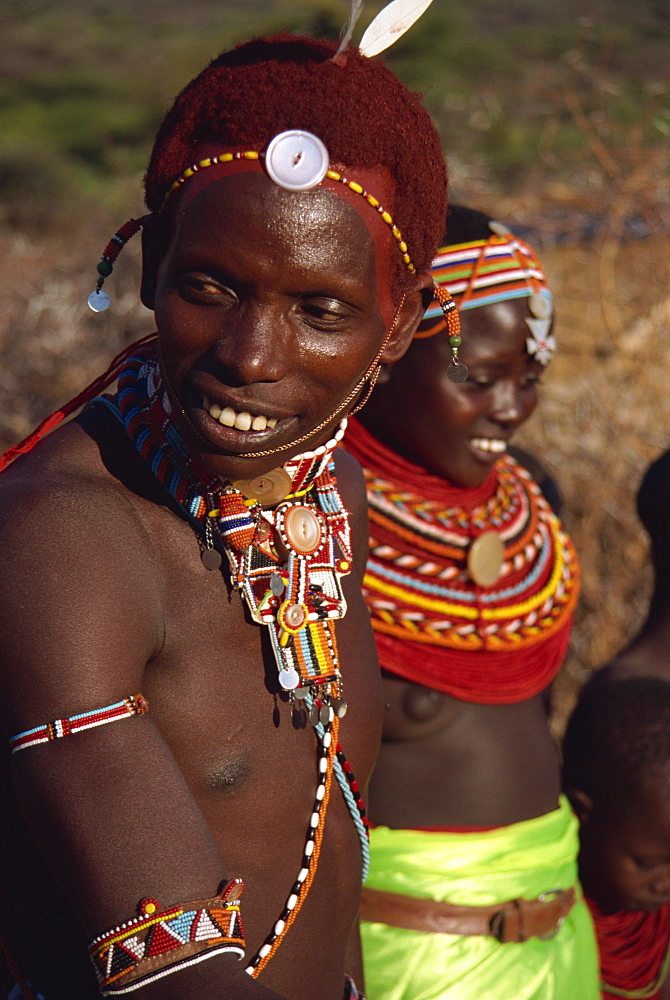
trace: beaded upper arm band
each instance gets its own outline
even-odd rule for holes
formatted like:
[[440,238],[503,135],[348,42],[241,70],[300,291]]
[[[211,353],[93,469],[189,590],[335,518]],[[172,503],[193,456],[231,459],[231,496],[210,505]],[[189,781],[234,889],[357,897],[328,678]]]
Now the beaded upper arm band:
[[54,720],[12,736],[9,741],[12,754],[32,746],[70,736],[80,731],[92,728],[133,716],[146,714],[149,708],[148,702],[142,694],[137,694],[102,708],[76,714],[69,717]]
[[232,952],[243,957],[245,944],[239,903],[244,887],[243,879],[235,878],[216,897],[176,905],[160,910],[157,900],[143,899],[138,906],[138,916],[96,937],[89,946],[89,954],[95,970],[102,996],[111,996],[131,992],[149,983],[218,954]]

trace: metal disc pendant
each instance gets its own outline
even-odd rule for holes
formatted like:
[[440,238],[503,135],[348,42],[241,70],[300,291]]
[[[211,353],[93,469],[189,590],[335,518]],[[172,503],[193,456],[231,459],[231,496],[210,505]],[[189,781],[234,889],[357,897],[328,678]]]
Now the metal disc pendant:
[[466,381],[468,377],[468,369],[466,365],[461,362],[456,362],[450,364],[447,370],[447,376],[450,381],[456,383],[461,383]]
[[91,310],[97,313],[104,311],[109,308],[110,303],[110,299],[106,292],[96,289],[88,297],[87,301]]
[[270,578],[270,590],[274,596],[280,596],[283,592],[285,588],[285,584],[283,579],[279,573],[273,573]]
[[315,702],[311,707],[309,711],[309,719],[312,726],[317,726],[320,720],[320,714],[319,709]]
[[206,548],[201,553],[201,560],[206,569],[210,571],[214,571],[220,569],[222,562],[221,554],[215,549]]
[[345,700],[341,698],[334,699],[332,704],[334,712],[338,719],[342,719],[346,715],[347,709],[347,704]]
[[265,474],[249,480],[234,480],[231,485],[249,499],[257,500],[266,505],[276,504],[285,498],[291,491],[291,478],[283,468],[277,468]]
[[497,581],[500,575],[504,559],[504,544],[499,534],[494,531],[487,531],[478,536],[473,542],[468,550],[467,561],[468,572],[472,580],[481,587],[489,587]]
[[300,686],[294,689],[294,698],[302,700],[306,699],[309,693],[309,688]]
[[282,668],[279,672],[278,678],[280,684],[284,690],[293,690],[298,687],[300,680],[298,672],[292,667]]
[[330,705],[323,705],[320,710],[319,715],[319,720],[324,727],[328,725],[332,721],[333,715],[333,711]]

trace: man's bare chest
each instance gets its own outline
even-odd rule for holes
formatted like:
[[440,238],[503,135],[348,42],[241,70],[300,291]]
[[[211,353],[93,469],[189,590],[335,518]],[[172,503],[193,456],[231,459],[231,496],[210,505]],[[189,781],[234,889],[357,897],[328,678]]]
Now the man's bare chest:
[[[208,796],[216,791],[231,800],[254,788],[257,792],[269,773],[283,769],[288,776],[313,766],[315,739],[303,703],[283,690],[278,680],[279,669],[265,626],[253,622],[240,592],[231,585],[227,566],[209,572],[201,560],[202,541],[189,525],[167,511],[160,511],[152,526],[163,585],[163,645],[157,657],[147,665],[145,689],[154,717],[193,787]],[[341,722],[341,739],[362,781],[366,781],[376,756],[384,701],[368,616],[356,581],[349,576],[343,581],[347,600],[347,615],[335,625],[335,643],[348,710]]]

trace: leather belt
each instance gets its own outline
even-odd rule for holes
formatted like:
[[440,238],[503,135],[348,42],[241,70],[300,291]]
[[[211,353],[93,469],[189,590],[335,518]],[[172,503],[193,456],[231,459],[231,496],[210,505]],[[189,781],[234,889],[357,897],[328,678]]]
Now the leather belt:
[[410,896],[363,887],[360,915],[363,920],[416,931],[457,935],[471,935],[492,937],[502,943],[522,942],[532,937],[548,939],[557,934],[576,900],[575,888],[549,890],[531,901],[519,898],[502,903],[483,906],[468,906]]

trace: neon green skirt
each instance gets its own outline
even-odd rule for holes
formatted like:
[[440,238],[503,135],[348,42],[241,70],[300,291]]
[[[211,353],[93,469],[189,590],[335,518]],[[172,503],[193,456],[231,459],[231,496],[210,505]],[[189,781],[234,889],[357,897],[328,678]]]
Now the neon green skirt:
[[[600,1000],[596,942],[588,909],[580,897],[557,934],[547,941],[533,938],[525,942],[501,944],[489,937],[421,933],[376,923],[361,924],[367,1000]],[[487,905],[521,897],[532,899],[547,891],[577,885],[578,824],[565,797],[556,810],[541,817],[481,833],[467,834],[426,832],[375,827],[371,832],[371,868],[366,884],[373,888],[464,905]]]

